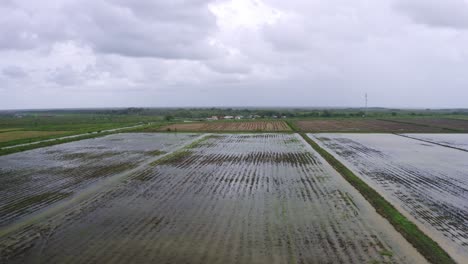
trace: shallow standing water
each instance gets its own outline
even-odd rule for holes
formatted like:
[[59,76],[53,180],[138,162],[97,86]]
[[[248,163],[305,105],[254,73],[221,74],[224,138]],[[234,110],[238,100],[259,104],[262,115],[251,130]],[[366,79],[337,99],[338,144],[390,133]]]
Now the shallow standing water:
[[430,142],[443,145],[450,147],[456,148],[467,151],[468,153],[468,134],[402,134],[405,136]]
[[327,164],[297,134],[280,134],[228,135],[211,135],[196,145],[149,165],[116,184],[98,192],[93,196],[50,218],[27,226],[0,238],[0,252],[3,259],[11,263],[127,263],[131,262],[172,263],[367,263],[371,262],[424,263],[424,259],[383,219],[370,206],[364,198]]
[[[460,263],[468,263],[468,152],[391,134],[314,134],[308,135],[313,138],[371,186],[377,190],[388,200],[402,212],[415,222],[421,229],[437,242]],[[463,136],[440,135],[436,136],[430,136],[434,138],[459,138]]]
[[195,134],[158,134],[130,133],[128,134],[116,134],[98,138],[84,140],[37,149],[4,156],[0,156],[0,229],[12,223],[46,208],[63,200],[71,198],[85,188],[102,180],[134,168],[144,161],[153,158],[177,148],[196,136]]

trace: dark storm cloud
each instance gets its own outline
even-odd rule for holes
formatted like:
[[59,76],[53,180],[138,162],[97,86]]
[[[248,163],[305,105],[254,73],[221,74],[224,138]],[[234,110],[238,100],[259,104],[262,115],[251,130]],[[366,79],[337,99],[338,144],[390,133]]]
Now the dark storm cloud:
[[405,14],[417,23],[425,24],[429,26],[440,27],[446,27],[466,29],[468,28],[468,3],[464,0],[398,0],[395,5],[396,9],[404,13]]

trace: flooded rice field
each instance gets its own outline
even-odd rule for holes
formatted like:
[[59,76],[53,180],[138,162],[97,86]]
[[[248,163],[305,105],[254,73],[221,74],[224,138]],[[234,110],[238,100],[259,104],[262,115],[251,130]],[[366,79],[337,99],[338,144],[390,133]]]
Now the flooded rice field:
[[44,263],[265,263],[426,263],[415,250],[387,221],[380,217],[361,195],[354,189],[296,134],[224,134],[220,135],[208,135],[185,148],[156,160],[64,210],[39,221],[32,221],[17,228],[11,228],[0,236],[0,262],[19,263],[31,262]]
[[115,134],[99,138],[85,140],[38,149],[0,157],[0,228],[11,223],[45,208],[64,199],[69,198],[84,188],[103,179],[134,168],[147,159],[156,157],[185,143],[196,135],[189,134]]
[[468,134],[402,134],[405,136],[416,139],[449,147],[456,148],[456,149],[468,151]]
[[[466,263],[468,256],[468,152],[401,136],[388,134],[310,134],[309,136],[314,139],[381,194],[417,224],[460,263]],[[463,138],[463,136],[451,135],[430,135],[431,140],[442,140],[446,139],[456,141]]]

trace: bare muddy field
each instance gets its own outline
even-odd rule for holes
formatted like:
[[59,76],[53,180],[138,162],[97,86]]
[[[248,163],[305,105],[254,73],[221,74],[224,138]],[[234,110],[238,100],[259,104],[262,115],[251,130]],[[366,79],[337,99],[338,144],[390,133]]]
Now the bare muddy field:
[[468,120],[460,119],[438,118],[411,118],[409,119],[392,119],[392,121],[396,121],[399,122],[417,124],[422,125],[430,127],[436,127],[450,130],[460,132],[468,132]]
[[468,151],[468,134],[402,134],[405,136],[437,144],[462,150]]
[[196,136],[192,134],[116,134],[100,138],[85,140],[38,149],[0,157],[0,228],[28,215],[32,214],[67,198],[71,197],[84,188],[104,179],[134,168],[143,161],[156,157],[181,145]]
[[[468,153],[455,149],[396,135],[382,134],[313,134],[308,135],[314,139],[370,185],[378,191],[417,224],[459,262],[465,264],[468,258]],[[445,137],[440,134],[439,139]],[[453,135],[446,135],[447,139]]]
[[389,263],[425,263],[424,259],[382,218],[375,211],[360,194],[327,164],[296,134],[278,134],[224,135],[209,135],[182,149],[148,164],[132,174],[60,212],[40,221],[33,221],[18,227],[12,226],[0,236],[0,262],[19,263],[29,262],[44,263]]
[[318,133],[321,132],[362,132],[395,133],[418,132],[420,133],[443,132],[443,128],[425,126],[418,124],[414,124],[372,119],[332,119],[328,120],[310,120],[296,121],[296,124],[301,131],[314,132]]

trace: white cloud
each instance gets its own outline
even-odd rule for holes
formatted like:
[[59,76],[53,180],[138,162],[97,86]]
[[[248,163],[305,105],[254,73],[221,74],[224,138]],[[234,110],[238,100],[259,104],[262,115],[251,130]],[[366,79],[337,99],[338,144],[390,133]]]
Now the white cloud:
[[0,103],[3,108],[114,106],[142,105],[147,106],[212,105],[319,105],[361,105],[363,92],[369,92],[372,105],[425,107],[464,106],[467,95],[468,80],[464,71],[468,66],[468,32],[465,25],[467,3],[462,0],[437,1],[433,0],[385,0],[381,1],[363,0],[301,0],[293,1],[271,0],[176,0],[172,1],[116,0],[97,1],[87,0],[10,0],[0,3]]

